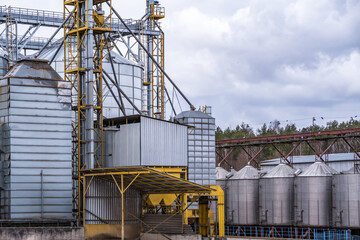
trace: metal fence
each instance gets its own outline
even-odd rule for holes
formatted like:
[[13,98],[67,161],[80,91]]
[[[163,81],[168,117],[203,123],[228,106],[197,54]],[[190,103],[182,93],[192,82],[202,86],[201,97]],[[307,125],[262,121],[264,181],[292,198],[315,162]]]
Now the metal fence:
[[[351,230],[347,229],[328,229],[306,228],[284,227],[277,227],[255,226],[225,226],[225,236],[250,237],[261,237],[265,238],[288,239],[302,239],[325,240],[351,240],[358,239],[360,240],[360,236],[352,236]],[[195,233],[199,233],[199,225],[191,225]],[[210,232],[216,235],[216,227],[212,226]]]
[[329,229],[307,228],[285,227],[275,227],[253,226],[225,226],[225,234],[231,236],[257,237],[277,238],[306,239],[312,239],[321,240],[319,239],[328,240],[351,240],[351,230],[345,229]]

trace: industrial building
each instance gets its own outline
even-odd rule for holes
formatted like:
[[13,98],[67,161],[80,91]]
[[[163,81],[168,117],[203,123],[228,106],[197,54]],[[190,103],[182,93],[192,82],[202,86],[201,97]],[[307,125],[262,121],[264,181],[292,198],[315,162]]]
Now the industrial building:
[[[139,20],[123,19],[112,5],[111,1],[100,0],[74,1],[63,1],[64,12],[47,11],[6,6],[0,7],[0,20],[2,24],[0,68],[1,86],[1,173],[0,178],[1,196],[0,221],[2,226],[79,227],[85,229],[84,238],[95,238],[146,239],[144,234],[196,234],[189,224],[200,225],[200,233],[204,236],[224,236],[223,190],[216,186],[215,169],[215,120],[207,107],[198,112],[166,72],[164,66],[164,33],[159,22],[165,17],[165,9],[158,1],[150,0],[145,1],[145,16]],[[35,36],[42,28],[53,29],[48,39]],[[174,96],[187,104],[186,112],[179,111]],[[208,208],[211,201],[212,205],[213,214]],[[69,235],[63,239],[76,238]],[[6,238],[12,238],[11,232]],[[212,216],[211,224],[208,216]]]
[[[195,236],[222,238],[226,235],[252,237],[272,237],[306,239],[319,239],[324,235],[328,239],[349,239],[360,232],[360,176],[353,156],[323,161],[321,154],[310,157],[295,157],[289,162],[290,153],[278,160],[262,160],[262,164],[253,164],[261,151],[251,157],[247,165],[238,171],[232,168],[229,172],[216,164],[215,118],[211,115],[211,108],[205,106],[197,110],[165,70],[165,37],[160,25],[166,11],[158,1],[146,0],[144,17],[138,20],[123,19],[109,0],[64,0],[64,12],[47,11],[4,6],[0,6],[0,19],[3,29],[0,39],[0,112],[1,126],[0,204],[0,238],[16,239],[16,229],[4,230],[1,227],[18,227],[23,233],[44,239],[145,239],[150,233],[169,239],[175,234],[187,239]],[[54,30],[47,39],[36,37],[36,33],[43,27]],[[46,237],[45,231],[52,231],[54,235]],[[230,151],[219,163],[225,163]],[[31,230],[33,227],[48,227],[44,229]],[[61,234],[57,232],[59,227],[64,227]],[[185,103],[185,108],[176,107]],[[242,141],[231,140],[238,144]]]

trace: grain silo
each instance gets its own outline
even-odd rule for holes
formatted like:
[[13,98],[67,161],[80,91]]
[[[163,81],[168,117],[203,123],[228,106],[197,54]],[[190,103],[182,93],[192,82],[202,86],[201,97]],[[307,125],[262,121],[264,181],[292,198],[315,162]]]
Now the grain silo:
[[259,207],[259,171],[252,166],[251,165],[247,165],[239,171],[234,174],[228,181],[228,185],[226,197],[226,223],[232,225],[257,225],[259,215],[258,211]]
[[208,114],[200,111],[186,111],[179,114],[175,117],[176,121],[183,124],[189,125],[195,128],[189,130],[188,139],[188,167],[189,171],[188,178],[191,181],[201,185],[215,185],[216,181],[215,170],[216,165],[215,164],[215,119]]
[[333,226],[343,228],[360,228],[360,173],[353,168],[341,174],[335,174],[333,177]]
[[[142,68],[139,64],[127,59],[113,51],[111,52],[112,62],[115,69],[113,70],[109,55],[103,61],[103,68],[111,77],[114,81],[117,80],[119,86],[127,96],[134,104],[138,109],[142,109]],[[104,107],[104,118],[113,118],[123,116],[123,115],[110,90],[111,89],[118,100],[119,92],[112,82],[107,79],[110,89],[105,83],[103,85]],[[64,74],[64,51],[62,48],[56,55],[57,47],[56,45],[45,50],[38,58],[50,60],[56,53],[54,60],[51,65],[63,78]],[[123,99],[127,115],[131,115],[138,114],[128,101]],[[115,70],[116,77],[113,76]]]
[[18,62],[0,82],[1,97],[0,101],[1,105],[0,118],[2,123],[1,130],[2,137],[1,148],[1,159],[3,163],[0,170],[4,176],[4,181],[1,187],[1,196],[4,206],[1,210],[3,219],[29,219],[64,219],[70,221],[72,217],[72,142],[70,83],[66,83],[48,64],[47,61],[27,59]]
[[332,204],[332,176],[337,172],[328,166],[323,161],[319,161],[312,164],[297,177],[295,181],[295,206],[296,226],[327,227],[331,226]]
[[259,216],[260,224],[267,225],[273,225],[292,226],[294,216],[293,211],[294,189],[294,184],[295,170],[291,167],[283,163],[282,163],[272,169],[265,175],[260,179],[260,199],[259,208],[260,214]]

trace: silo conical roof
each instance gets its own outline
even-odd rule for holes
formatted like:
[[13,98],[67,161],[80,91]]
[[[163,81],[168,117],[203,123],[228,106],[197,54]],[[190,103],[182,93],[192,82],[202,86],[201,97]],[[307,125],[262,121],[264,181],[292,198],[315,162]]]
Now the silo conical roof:
[[229,172],[223,168],[221,167],[216,167],[216,179],[219,180],[226,179],[228,174],[229,174]]
[[263,178],[272,178],[293,177],[295,176],[295,172],[296,170],[289,166],[285,164],[282,163],[280,164],[269,171]]
[[248,165],[246,166],[234,174],[231,178],[232,179],[259,179],[259,171],[257,169],[250,165]]
[[302,172],[299,176],[331,176],[338,173],[336,171],[327,165],[323,162],[315,162]]
[[201,111],[195,111],[189,110],[191,111],[186,111],[182,112],[174,117],[177,119],[186,118],[208,118],[212,119],[214,118],[209,115]]

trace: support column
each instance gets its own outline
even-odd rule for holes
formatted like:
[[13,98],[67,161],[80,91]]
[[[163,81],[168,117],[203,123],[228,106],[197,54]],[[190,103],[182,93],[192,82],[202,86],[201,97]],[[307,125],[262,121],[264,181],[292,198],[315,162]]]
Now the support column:
[[209,227],[208,220],[208,198],[206,197],[200,197],[199,202],[199,226],[200,234],[204,237],[208,236]]

